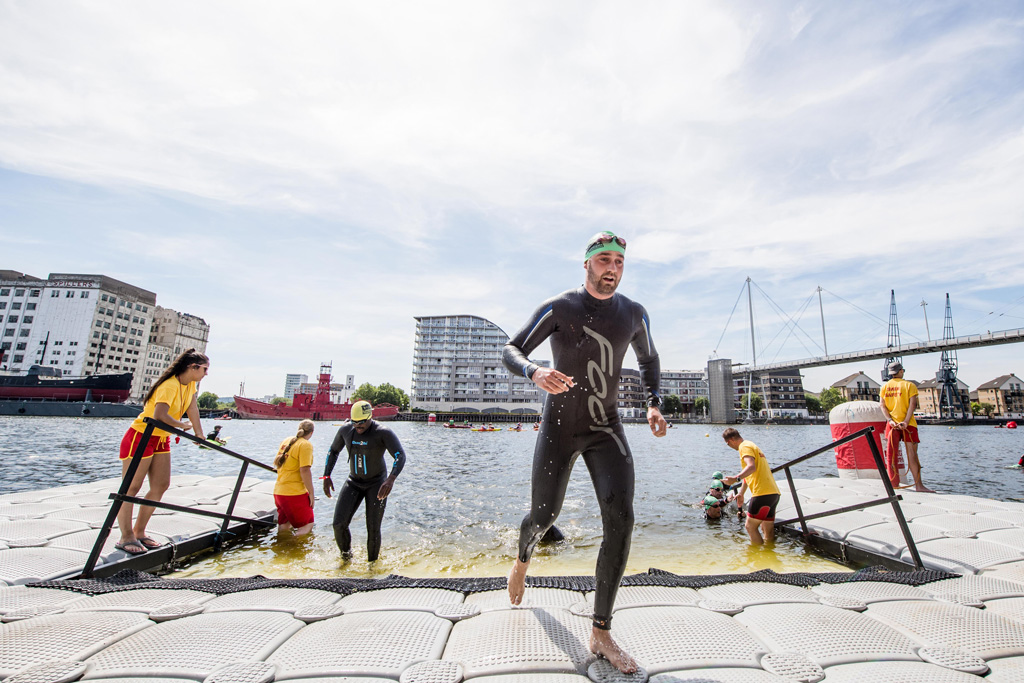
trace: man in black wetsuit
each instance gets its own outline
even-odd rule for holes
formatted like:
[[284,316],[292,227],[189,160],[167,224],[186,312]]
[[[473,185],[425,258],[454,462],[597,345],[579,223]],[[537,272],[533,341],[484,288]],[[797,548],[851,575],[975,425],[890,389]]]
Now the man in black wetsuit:
[[[665,436],[667,426],[659,410],[660,362],[650,335],[648,315],[642,306],[615,292],[624,269],[625,240],[607,231],[594,236],[586,247],[584,265],[586,276],[585,286],[562,293],[544,302],[523,328],[503,349],[503,362],[510,372],[524,375],[548,393],[534,452],[530,509],[521,526],[518,556],[508,580],[511,603],[520,604],[524,593],[527,569],[534,549],[559,514],[575,459],[582,454],[594,485],[602,515],[604,536],[597,559],[595,604],[590,649],[627,674],[636,671],[635,661],[611,639],[610,624],[615,596],[627,562],[633,525],[634,464],[617,411],[618,382],[625,350],[632,345],[637,357],[642,379],[648,393],[648,422],[654,436]],[[554,368],[541,367],[531,362],[527,356],[548,337],[553,351]]]
[[[351,408],[351,420],[340,427],[330,448],[326,462],[323,480],[323,491],[329,499],[334,488],[331,474],[341,451],[346,448],[349,454],[350,474],[340,490],[333,520],[335,538],[343,558],[351,557],[351,536],[349,525],[361,502],[365,501],[368,559],[371,563],[377,559],[381,543],[381,524],[386,506],[386,499],[405,463],[406,457],[399,440],[392,430],[372,420],[372,408],[367,401],[358,401]],[[384,456],[386,450],[395,458],[389,475]]]

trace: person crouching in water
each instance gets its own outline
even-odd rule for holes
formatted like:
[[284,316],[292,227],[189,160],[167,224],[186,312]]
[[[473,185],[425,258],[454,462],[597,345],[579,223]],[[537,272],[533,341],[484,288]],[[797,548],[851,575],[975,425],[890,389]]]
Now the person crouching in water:
[[745,526],[753,546],[774,542],[774,522],[776,508],[780,499],[780,492],[775,482],[769,465],[762,451],[751,441],[744,440],[735,428],[727,428],[722,435],[728,446],[740,453],[742,469],[735,477],[724,477],[723,481],[727,486],[742,480],[744,484],[736,498],[738,506],[742,506],[742,496],[744,489],[749,489],[751,496],[748,506]]
[[299,422],[296,436],[287,438],[281,443],[274,464],[277,474],[277,481],[274,488],[274,498],[277,509],[278,531],[282,532],[291,530],[298,537],[310,532],[314,523],[314,509],[315,497],[311,471],[313,459],[313,448],[309,441],[316,425],[309,419]]
[[[388,496],[397,477],[404,467],[406,457],[398,438],[392,430],[372,420],[372,406],[366,401],[357,401],[351,408],[350,420],[340,427],[330,448],[323,477],[323,490],[329,499],[334,488],[331,474],[341,451],[347,449],[349,453],[350,475],[340,489],[333,522],[336,543],[344,559],[351,558],[351,536],[349,525],[360,504],[365,500],[368,561],[373,562],[378,558],[381,542],[381,525]],[[388,474],[384,456],[386,450],[394,459],[390,474]]]
[[713,495],[709,494],[703,499],[704,517],[705,520],[717,520],[722,518],[722,506],[724,505],[723,501]]

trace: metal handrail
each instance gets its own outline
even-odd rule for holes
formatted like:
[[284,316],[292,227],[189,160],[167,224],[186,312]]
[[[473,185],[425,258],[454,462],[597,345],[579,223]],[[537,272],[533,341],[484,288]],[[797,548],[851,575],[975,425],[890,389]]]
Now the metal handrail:
[[[898,495],[893,488],[877,445],[871,434],[875,431],[875,427],[869,426],[858,431],[772,469],[772,474],[784,470],[798,517],[775,522],[775,525],[780,526],[799,522],[804,536],[809,535],[807,521],[890,503],[916,568],[924,569],[923,563],[899,504],[903,497]],[[886,497],[850,506],[804,516],[791,471],[793,466],[842,445],[860,438],[866,438],[886,493]]]
[[[92,578],[95,567],[121,507],[125,502],[152,507],[223,519],[222,526],[215,536],[214,549],[219,548],[223,537],[228,533],[228,526],[231,521],[273,527],[276,523],[263,520],[237,517],[233,515],[235,505],[249,465],[253,465],[275,473],[275,468],[230,450],[217,443],[200,438],[154,418],[147,417],[143,419],[146,428],[133,454],[118,491],[108,496],[113,502],[79,578]],[[126,494],[141,462],[146,447],[156,427],[240,460],[242,464],[225,513],[195,509],[160,501],[151,501]]]

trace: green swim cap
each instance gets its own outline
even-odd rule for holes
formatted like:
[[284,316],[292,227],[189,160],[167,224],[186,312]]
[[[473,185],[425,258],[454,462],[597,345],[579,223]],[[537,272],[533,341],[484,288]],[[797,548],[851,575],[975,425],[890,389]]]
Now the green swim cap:
[[717,471],[712,474],[713,479],[720,480],[724,478],[724,474],[720,471]]
[[717,498],[711,495],[707,495],[704,499],[704,507],[707,508],[712,507],[717,504],[717,505],[721,505],[721,501]]
[[722,481],[716,479],[712,483],[710,487],[711,488],[715,489],[722,490],[724,489],[724,485]]
[[625,254],[626,240],[609,231],[603,231],[595,235],[589,240],[586,248],[584,261],[586,261],[596,254],[607,251],[613,251]]

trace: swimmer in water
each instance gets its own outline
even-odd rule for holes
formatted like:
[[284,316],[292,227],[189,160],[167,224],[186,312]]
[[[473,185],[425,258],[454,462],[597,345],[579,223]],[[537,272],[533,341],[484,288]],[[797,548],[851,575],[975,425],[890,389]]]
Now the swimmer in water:
[[[582,455],[595,487],[601,510],[604,535],[597,559],[595,599],[590,649],[625,674],[637,671],[636,661],[611,638],[610,628],[615,597],[627,563],[633,527],[634,464],[619,417],[617,384],[625,351],[631,345],[637,357],[642,381],[648,392],[648,422],[654,436],[665,436],[667,425],[659,409],[660,362],[651,337],[648,315],[642,306],[616,292],[624,270],[625,240],[608,231],[595,235],[586,246],[583,265],[587,275],[584,286],[560,294],[544,302],[503,350],[503,361],[509,371],[527,377],[548,394],[534,453],[530,510],[521,524],[518,555],[507,582],[512,605],[521,604],[525,590],[525,578],[534,549],[558,516],[576,457]],[[540,367],[527,356],[548,338],[554,357],[553,367]]]
[[[351,407],[351,419],[339,428],[328,454],[323,480],[323,491],[329,499],[334,489],[331,474],[341,451],[347,449],[349,454],[350,475],[340,489],[333,522],[335,539],[343,558],[351,557],[351,536],[349,525],[360,504],[365,500],[368,561],[373,562],[378,558],[381,542],[381,524],[386,506],[386,500],[407,459],[398,438],[392,430],[372,420],[372,406],[366,401],[358,401]],[[385,462],[384,451],[389,452],[394,459],[389,475]]]

